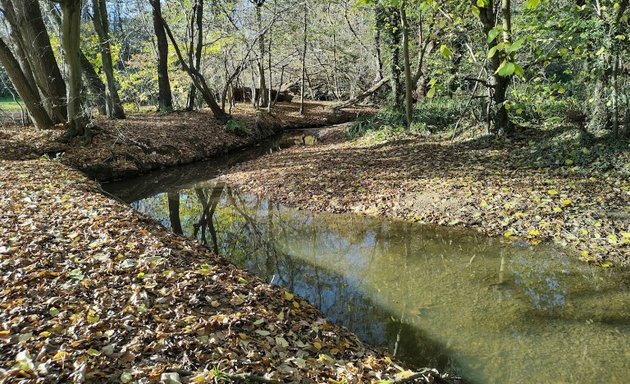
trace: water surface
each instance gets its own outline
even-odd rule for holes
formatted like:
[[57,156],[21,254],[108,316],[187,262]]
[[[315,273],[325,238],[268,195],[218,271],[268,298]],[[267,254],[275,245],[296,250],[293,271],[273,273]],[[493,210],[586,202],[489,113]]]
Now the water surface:
[[[333,215],[294,210],[265,199],[240,193],[211,177],[220,166],[206,163],[209,180],[196,182],[183,170],[169,183],[156,182],[156,175],[109,185],[108,189],[131,202],[136,209],[148,214],[175,232],[193,237],[267,281],[287,288],[305,297],[333,321],[347,327],[368,343],[384,347],[404,361],[416,367],[429,366],[460,375],[471,383],[628,383],[630,376],[630,272],[596,268],[580,262],[551,246],[530,246],[486,237],[477,233],[353,215]],[[201,175],[202,164],[189,173]]]

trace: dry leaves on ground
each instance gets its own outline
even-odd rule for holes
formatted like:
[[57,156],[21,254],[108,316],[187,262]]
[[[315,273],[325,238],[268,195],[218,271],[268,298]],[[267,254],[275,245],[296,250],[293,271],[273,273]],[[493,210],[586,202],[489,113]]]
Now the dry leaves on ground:
[[0,160],[0,381],[53,383],[62,382],[213,382],[214,378],[264,378],[287,382],[313,383],[330,382],[362,383],[408,375],[386,357],[364,346],[349,332],[324,320],[320,312],[299,297],[263,282],[214,255],[191,240],[176,236],[125,206],[98,193],[96,184],[56,161],[38,160],[15,162]]
[[417,138],[376,144],[361,142],[336,142],[310,147],[294,147],[236,166],[225,174],[226,180],[246,190],[292,206],[318,211],[363,213],[443,225],[468,227],[508,239],[523,239],[536,243],[549,239],[572,248],[585,260],[607,266],[630,263],[630,181],[621,177],[598,175],[588,177],[571,174],[569,168],[556,170],[519,167],[511,162],[509,155],[510,148],[480,148],[465,144],[453,144]]

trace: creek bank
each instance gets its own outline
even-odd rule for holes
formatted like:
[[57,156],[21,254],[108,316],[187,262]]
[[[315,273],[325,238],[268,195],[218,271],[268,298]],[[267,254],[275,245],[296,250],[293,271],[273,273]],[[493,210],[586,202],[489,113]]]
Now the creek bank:
[[209,111],[189,112],[178,112],[163,114],[151,112],[139,113],[129,113],[126,120],[109,120],[99,117],[94,120],[95,135],[87,146],[79,137],[67,145],[56,140],[63,134],[63,129],[41,131],[30,128],[5,129],[0,132],[0,159],[11,160],[33,159],[44,154],[61,155],[62,162],[82,171],[91,177],[102,181],[129,177],[157,169],[200,161],[253,145],[286,129],[331,125],[354,120],[359,114],[372,113],[367,109],[357,109],[344,112],[335,112],[325,108],[326,103],[307,103],[304,116],[299,114],[299,104],[279,103],[270,114],[256,111],[248,105],[241,104],[236,106],[233,112],[234,120],[226,126],[219,124]]
[[[362,344],[352,333],[325,320],[321,313],[303,299],[277,287],[265,283],[214,254],[192,240],[176,235],[125,205],[98,193],[98,184],[59,162],[42,159],[30,161],[0,161],[0,317],[0,381],[13,382],[28,380],[40,382],[80,381],[97,382],[154,382],[176,377],[183,382],[209,382],[218,378],[255,382],[266,380],[307,383],[338,381],[357,383],[402,380],[414,373],[402,369],[388,357]],[[426,372],[414,382],[435,382],[431,372]]]
[[227,182],[244,190],[289,206],[316,211],[339,212],[353,212],[448,226],[473,228],[489,235],[502,237],[507,242],[527,241],[533,243],[551,241],[571,249],[584,260],[606,267],[630,265],[630,180],[613,174],[579,175],[568,166],[554,169],[521,166],[510,155],[514,145],[480,147],[466,142],[454,143],[417,137],[375,143],[367,140],[345,141],[341,126],[336,135],[329,131],[332,140],[320,140],[319,145],[289,148],[233,167],[223,176]]

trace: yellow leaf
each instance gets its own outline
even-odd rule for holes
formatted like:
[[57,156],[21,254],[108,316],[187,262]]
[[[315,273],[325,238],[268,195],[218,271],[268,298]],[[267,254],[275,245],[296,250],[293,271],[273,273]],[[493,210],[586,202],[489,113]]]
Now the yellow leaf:
[[504,233],[503,236],[506,237],[513,237],[514,235],[514,233],[510,231],[508,231]]
[[101,352],[95,349],[91,348],[87,350],[87,354],[91,356],[100,356],[101,354]]
[[563,209],[559,207],[555,207],[553,208],[554,212],[559,213],[563,212]]
[[300,304],[296,301],[293,301],[292,303],[293,307],[297,309],[300,308]]
[[562,199],[561,202],[562,205],[567,206],[571,205],[572,204],[572,200],[570,199]]
[[406,371],[399,372],[396,376],[397,380],[403,379],[408,377],[414,374],[414,372],[409,370],[404,370]]
[[613,266],[613,264],[609,262],[604,262],[606,263],[602,263],[601,266],[603,268],[609,268]]
[[289,301],[293,300],[294,296],[292,293],[285,291],[284,294],[284,298]]
[[528,235],[536,236],[540,236],[541,234],[537,229],[533,228],[532,228],[530,229],[529,229],[528,233],[530,234]]
[[335,361],[331,356],[324,354],[320,354],[319,356],[319,360],[322,361],[332,363]]
[[65,351],[59,351],[53,356],[53,360],[65,359],[66,356],[70,356],[70,353],[69,353]]
[[569,166],[574,164],[574,161],[571,159],[567,159],[566,161],[565,159],[565,163],[568,167]]
[[554,189],[551,189],[546,192],[550,195],[557,195],[558,193],[559,192]]
[[618,242],[618,237],[616,235],[612,234],[611,234],[607,236],[608,241],[612,244],[617,244]]
[[320,342],[317,341],[313,343],[313,347],[318,350],[321,350],[322,346]]

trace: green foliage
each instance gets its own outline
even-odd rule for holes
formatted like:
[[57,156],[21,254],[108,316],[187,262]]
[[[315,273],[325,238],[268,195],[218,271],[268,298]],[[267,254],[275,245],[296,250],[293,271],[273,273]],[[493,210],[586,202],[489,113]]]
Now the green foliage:
[[249,130],[247,128],[246,121],[241,119],[234,118],[230,120],[229,120],[225,126],[226,131],[235,134],[239,136],[246,136],[249,134]]
[[405,127],[406,123],[404,111],[391,107],[385,108],[378,113],[371,116],[362,118],[353,124],[347,132],[348,138],[357,138],[369,134],[371,138],[377,141],[386,139],[390,136],[394,136],[406,133],[421,134],[427,134],[446,130],[455,124],[461,114],[460,109],[463,100],[459,98],[443,98],[424,99],[415,105],[414,112],[414,118],[409,131]]

